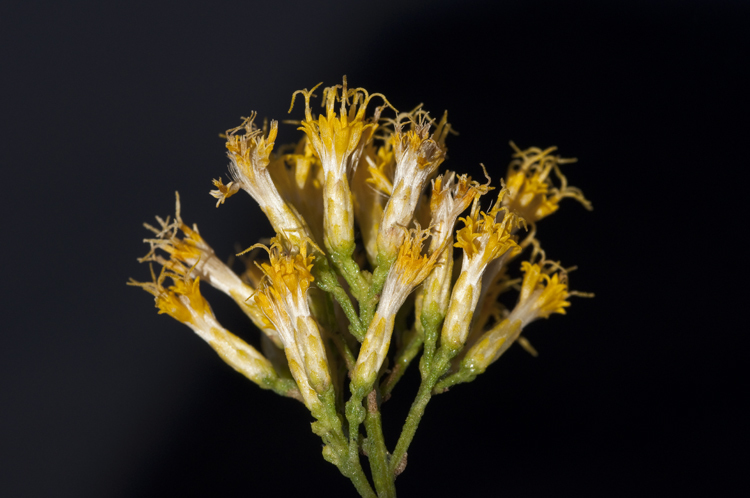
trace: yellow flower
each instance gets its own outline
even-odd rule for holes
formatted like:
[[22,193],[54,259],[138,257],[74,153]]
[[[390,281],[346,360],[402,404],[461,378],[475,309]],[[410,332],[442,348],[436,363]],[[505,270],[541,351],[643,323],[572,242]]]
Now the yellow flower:
[[[278,125],[277,121],[271,121],[271,128],[267,135],[265,130],[259,129],[254,123],[258,113],[253,112],[249,118],[244,118],[244,122],[239,126],[227,131],[226,136],[227,140],[226,147],[230,156],[237,160],[238,166],[249,175],[253,175],[256,170],[262,170],[266,168],[270,160],[270,155],[274,146]],[[244,131],[244,134],[238,135],[238,131]]]
[[218,199],[217,202],[216,207],[222,204],[230,197],[236,193],[240,190],[240,185],[234,181],[230,181],[228,184],[224,185],[222,179],[213,179],[213,183],[217,188],[217,190],[213,190],[209,192],[210,195]]
[[430,252],[441,251],[437,264],[432,272],[424,282],[423,288],[415,307],[417,318],[416,325],[419,330],[421,326],[420,314],[424,308],[443,317],[448,308],[451,288],[451,281],[453,266],[453,247],[448,243],[452,238],[457,217],[473,202],[490,189],[489,185],[481,185],[473,180],[467,175],[457,175],[453,172],[447,171],[432,181],[432,195],[430,199],[431,223],[433,230],[430,246]]
[[267,307],[272,299],[276,306],[280,303],[291,306],[295,311],[307,307],[307,291],[314,280],[311,270],[313,266],[314,256],[307,254],[307,244],[302,245],[297,252],[286,253],[278,237],[273,239],[271,247],[267,249],[269,256],[269,263],[261,263],[261,268],[267,278],[261,287],[260,293],[255,296],[265,296],[263,308],[265,313],[273,315]]
[[[446,153],[445,140],[451,130],[451,126],[447,121],[447,111],[442,117],[432,134],[430,129],[434,123],[427,112],[419,108],[412,112],[399,114],[394,123],[395,131],[390,137],[393,147],[397,165],[395,183],[397,184],[406,177],[418,171],[434,172],[443,161]],[[411,125],[408,131],[403,130],[404,120],[408,121]]]
[[[251,380],[265,389],[271,388],[271,381],[279,377],[268,360],[254,348],[226,330],[217,321],[208,303],[201,294],[199,288],[200,278],[191,279],[189,271],[179,274],[164,267],[158,277],[152,272],[152,282],[137,282],[131,279],[129,284],[140,287],[155,296],[155,302],[160,314],[166,314],[187,325],[213,348],[227,364]],[[165,287],[164,282],[168,277],[172,282],[172,286]]]
[[[521,249],[513,238],[513,231],[522,225],[522,220],[499,205],[506,190],[502,189],[499,194],[497,205],[489,213],[481,212],[477,202],[473,207],[470,215],[462,219],[465,226],[457,232],[455,246],[462,248],[464,252],[461,273],[453,288],[449,307],[441,334],[442,342],[452,354],[457,354],[466,342],[474,312],[482,294],[482,278],[490,263],[501,265],[507,259],[518,253]],[[498,216],[501,220],[497,221]]]
[[[378,250],[388,259],[393,259],[404,238],[403,227],[408,227],[411,223],[417,206],[428,181],[442,162],[446,154],[445,139],[451,128],[447,121],[447,112],[436,127],[434,133],[429,132],[434,123],[426,112],[419,108],[413,112],[400,114],[394,122],[394,131],[388,140],[392,144],[395,161],[395,171],[391,196],[385,208],[378,236]],[[404,131],[405,120],[411,124],[409,131]]]
[[291,252],[285,251],[279,239],[275,238],[268,250],[270,262],[260,264],[266,278],[253,298],[280,334],[290,369],[308,408],[312,411],[321,407],[318,395],[324,394],[332,384],[326,353],[317,323],[311,314],[308,302],[308,290],[314,279],[311,273],[314,257],[307,254],[307,244],[296,248]]
[[558,264],[550,262],[544,262],[540,265],[524,261],[521,265],[524,276],[518,303],[509,317],[511,321],[521,320],[524,326],[537,318],[547,318],[553,313],[565,314],[565,309],[571,304],[566,300],[572,294],[568,292],[567,277],[567,272],[561,269]]
[[395,321],[395,316],[408,296],[432,271],[439,255],[438,250],[429,256],[421,254],[423,243],[429,235],[429,230],[421,230],[417,228],[406,232],[404,243],[400,248],[396,259],[389,271],[383,288],[377,310],[369,326],[359,354],[352,378],[352,384],[357,390],[369,392],[388,351]]
[[453,229],[457,218],[464,211],[477,199],[492,189],[487,185],[481,185],[466,174],[457,176],[454,172],[447,171],[432,181],[433,188],[432,195],[430,199],[431,225],[434,229],[433,237],[430,250],[434,250],[443,245],[453,234]]
[[[512,236],[514,231],[522,225],[524,220],[500,206],[506,189],[502,189],[499,194],[496,206],[488,213],[480,211],[477,202],[473,207],[470,215],[460,220],[464,222],[464,227],[457,231],[455,247],[461,247],[464,252],[464,267],[471,266],[482,269],[491,261],[508,252],[515,253],[520,252],[520,248]],[[500,221],[496,221],[502,211],[503,215]]]
[[391,267],[382,290],[377,312],[382,316],[395,315],[411,292],[428,276],[433,269],[439,255],[439,250],[433,252],[430,256],[422,254],[422,247],[424,242],[429,235],[429,230],[422,230],[418,227],[408,231],[404,230],[405,234],[404,241],[400,248],[395,261]]
[[150,252],[144,257],[139,259],[139,262],[155,261],[163,265],[167,262],[155,252],[161,250],[167,253],[174,259],[182,262],[191,267],[197,263],[202,258],[207,260],[214,255],[214,251],[201,237],[195,225],[191,228],[182,221],[179,193],[175,192],[176,200],[175,217],[172,222],[168,216],[165,220],[157,216],[158,229],[144,222],[145,227],[157,236],[153,239],[143,239],[150,244]]
[[[140,262],[148,261],[155,262],[170,270],[173,274],[180,275],[185,278],[196,276],[222,292],[232,297],[250,319],[277,345],[281,346],[279,335],[254,303],[246,303],[247,297],[253,293],[254,289],[242,281],[215,253],[199,234],[197,226],[190,227],[182,221],[179,194],[176,192],[176,207],[174,220],[157,218],[158,228],[145,224],[146,228],[155,233],[156,238],[144,240],[151,246],[147,255],[139,259]],[[162,251],[170,255],[168,260],[157,251]]]
[[[152,268],[152,282],[137,282],[131,279],[130,285],[139,286],[154,296],[156,306],[159,310],[159,314],[167,314],[182,323],[194,325],[203,320],[204,316],[213,314],[207,302],[202,296],[199,289],[199,278],[192,279],[187,275],[181,275],[164,267],[157,278]],[[165,287],[164,282],[168,277],[173,283],[170,287]]]
[[[520,334],[529,323],[539,318],[547,318],[553,313],[565,314],[565,308],[571,305],[567,299],[572,295],[585,295],[568,291],[567,274],[557,263],[545,261],[539,264],[525,261],[520,264],[524,275],[517,305],[505,319],[500,320],[489,330],[483,333],[467,351],[461,363],[461,370],[467,373],[480,374],[492,363],[496,361],[514,342],[521,340]],[[520,344],[536,356],[536,353],[526,340]],[[532,259],[539,253],[542,252],[536,243]]]
[[[342,84],[324,88],[323,95],[327,114],[314,118],[310,106],[310,99],[315,91],[322,83],[318,84],[310,90],[305,89],[294,92],[292,102],[289,111],[291,112],[297,93],[302,94],[305,99],[305,118],[301,123],[300,130],[304,131],[321,161],[327,177],[332,174],[336,179],[341,179],[357,165],[363,146],[371,140],[376,128],[381,108],[376,109],[374,118],[365,119],[366,108],[371,99],[377,96],[385,100],[382,94],[370,94],[362,88],[350,89],[347,86],[346,76]],[[335,108],[336,101],[340,101],[340,112],[337,116]],[[341,88],[341,97],[337,95]]]
[[[227,141],[226,145],[230,162],[229,169],[234,183],[250,194],[259,205],[268,218],[277,233],[282,234],[293,243],[300,244],[307,237],[312,236],[303,218],[282,198],[275,185],[268,170],[278,126],[277,121],[271,121],[271,127],[268,133],[256,127],[254,123],[257,113],[253,113],[239,126],[226,132]],[[214,183],[218,189],[211,194],[219,198],[219,203],[228,197],[215,179]],[[229,191],[228,185],[223,188]]]
[[[550,154],[558,149],[554,146],[544,150],[534,147],[522,151],[514,143],[509,142],[515,151],[513,160],[509,166],[507,180],[508,195],[503,199],[503,205],[524,218],[531,224],[557,211],[561,199],[568,197],[576,199],[588,210],[592,209],[591,204],[579,189],[567,185],[567,179],[560,170],[559,165],[575,162],[577,159],[565,159]],[[552,170],[560,181],[560,187],[555,187],[550,176]]]
[[[370,94],[362,88],[349,89],[345,77],[342,85],[337,85],[325,88],[322,94],[326,109],[326,113],[314,118],[310,107],[310,99],[318,85],[309,90],[299,90],[294,93],[290,113],[297,94],[302,94],[305,100],[305,119],[301,121],[300,130],[304,131],[321,163],[325,174],[324,190],[325,232],[324,241],[328,249],[351,254],[354,249],[354,213],[348,176],[358,165],[363,149],[372,139],[382,107],[376,109],[373,118],[365,118],[367,106],[373,97],[378,96],[386,100],[382,94]],[[336,114],[336,101],[340,102],[340,113]],[[337,95],[340,88],[341,96]]]

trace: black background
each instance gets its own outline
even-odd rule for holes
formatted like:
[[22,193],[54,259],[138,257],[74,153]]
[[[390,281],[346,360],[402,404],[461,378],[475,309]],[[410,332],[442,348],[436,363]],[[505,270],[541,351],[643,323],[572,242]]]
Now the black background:
[[[401,496],[641,496],[739,493],[747,463],[747,417],[738,410],[748,395],[741,375],[744,293],[736,289],[747,272],[741,236],[747,212],[738,202],[747,167],[747,3],[726,1],[490,2],[469,1],[352,2],[130,3],[5,3],[0,9],[2,133],[4,302],[0,356],[0,495],[11,497],[66,496],[352,496],[355,490],[320,454],[320,440],[309,431],[310,416],[301,405],[255,387],[231,369],[183,325],[156,313],[149,295],[124,285],[128,277],[147,279],[147,269],[134,260],[145,253],[143,221],[173,213],[174,190],[181,192],[184,219],[197,225],[222,258],[271,234],[253,200],[242,194],[215,210],[210,180],[226,172],[221,133],[253,110],[268,118],[285,119],[292,91],[319,83],[336,84],[345,73],[351,85],[386,94],[399,110],[421,103],[436,116],[446,108],[460,136],[450,138],[448,168],[476,172],[482,161],[496,180],[506,169],[512,139],[521,147],[558,145],[561,155],[580,159],[565,169],[571,184],[581,187],[596,209],[590,213],[571,200],[538,228],[547,256],[581,268],[571,276],[571,288],[597,293],[595,300],[576,299],[567,314],[531,325],[527,335],[541,354],[534,359],[515,346],[481,378],[433,399],[410,451],[408,469],[396,482]],[[384,407],[386,440],[392,448],[418,383],[409,375]],[[204,290],[223,324],[253,343],[258,335],[226,299]],[[295,140],[298,132],[285,125],[279,142]]]

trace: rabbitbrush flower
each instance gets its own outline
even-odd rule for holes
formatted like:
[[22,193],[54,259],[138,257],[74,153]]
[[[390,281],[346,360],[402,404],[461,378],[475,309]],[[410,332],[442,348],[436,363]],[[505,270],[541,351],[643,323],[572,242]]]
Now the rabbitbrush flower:
[[[153,234],[144,261],[163,267],[146,282],[129,282],[153,294],[158,310],[185,324],[210,345],[225,362],[263,388],[303,402],[315,420],[312,430],[324,440],[323,456],[349,478],[362,496],[395,496],[395,477],[405,470],[407,451],[430,397],[457,384],[474,380],[516,342],[535,354],[522,332],[530,322],[567,311],[570,296],[583,295],[568,289],[568,271],[560,263],[547,260],[536,236],[537,223],[557,211],[561,200],[569,197],[592,209],[580,190],[569,186],[560,166],[575,161],[554,155],[555,147],[520,149],[510,142],[514,152],[506,175],[494,183],[481,183],[464,174],[438,169],[447,158],[447,139],[452,131],[445,112],[437,122],[421,105],[410,112],[397,112],[384,96],[348,86],[345,77],[342,84],[322,89],[323,114],[314,114],[312,103],[319,85],[292,93],[304,97],[304,115],[296,124],[302,133],[298,143],[277,147],[278,121],[258,127],[255,112],[225,134],[230,180],[214,179],[211,193],[219,207],[242,189],[257,202],[275,230],[269,246],[258,244],[243,252],[247,268],[239,274],[219,258],[197,230],[183,221],[178,195],[174,219],[157,217],[158,226],[145,225]],[[423,380],[394,449],[387,450],[381,428],[381,408],[420,351],[419,370]],[[203,282],[230,296],[260,330],[264,354],[221,326],[199,289]],[[370,478],[363,471],[360,454],[368,455]],[[493,188],[498,194],[483,203],[484,198]]]

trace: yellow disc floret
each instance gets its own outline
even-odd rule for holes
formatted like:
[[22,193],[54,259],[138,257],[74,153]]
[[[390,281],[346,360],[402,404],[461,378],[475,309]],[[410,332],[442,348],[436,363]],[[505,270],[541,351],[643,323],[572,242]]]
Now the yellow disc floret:
[[[152,268],[152,282],[137,282],[131,279],[129,284],[141,287],[155,297],[155,302],[160,314],[166,314],[185,324],[194,324],[206,314],[213,315],[210,306],[200,293],[199,284],[200,278],[191,279],[188,272],[183,276],[164,267],[157,278]],[[165,288],[164,283],[168,277],[174,284]]]
[[[293,244],[300,244],[306,238],[312,236],[303,218],[294,210],[280,194],[268,170],[278,126],[277,121],[271,121],[270,130],[260,129],[254,123],[257,113],[252,113],[240,126],[227,131],[226,136],[227,140],[226,145],[230,162],[229,169],[234,183],[251,195],[265,213],[276,232],[281,234]],[[213,196],[219,198],[219,202],[228,197],[219,185],[214,181],[219,190],[211,192]],[[230,188],[228,184],[225,188],[229,194]]]
[[[301,121],[300,130],[304,131],[321,161],[328,177],[329,173],[338,178],[349,172],[358,159],[364,145],[371,140],[377,125],[379,110],[375,110],[375,117],[368,119],[364,117],[370,100],[376,96],[386,99],[382,94],[370,94],[362,88],[348,89],[345,77],[343,84],[324,88],[323,99],[327,112],[314,119],[310,106],[310,100],[314,92],[322,83],[309,90],[299,90],[294,93],[290,113],[297,94],[302,94],[305,99],[305,119]],[[340,112],[336,114],[336,101],[340,102]],[[341,89],[341,97],[337,94]]]
[[[392,146],[395,163],[395,169],[391,196],[384,210],[378,237],[378,252],[388,260],[392,260],[403,241],[404,233],[402,228],[410,226],[427,183],[444,159],[446,154],[445,139],[451,128],[447,121],[447,112],[431,133],[431,129],[435,122],[429,118],[429,114],[420,107],[409,113],[399,114],[393,122],[394,130],[387,140]],[[403,129],[406,123],[411,124],[408,130]]]
[[[300,90],[294,93],[290,113],[297,94],[302,94],[305,100],[305,119],[300,122],[300,130],[304,131],[322,165],[324,173],[324,244],[329,251],[350,255],[354,252],[354,206],[349,183],[349,175],[357,167],[364,148],[372,139],[382,107],[376,109],[373,118],[365,118],[367,106],[371,99],[376,96],[386,99],[380,94],[370,94],[362,88],[349,89],[345,77],[342,85],[337,85],[325,88],[322,94],[327,113],[314,117],[310,107],[310,101],[314,91],[320,84],[310,90]],[[339,114],[335,111],[337,101],[340,102]]]
[[567,273],[555,263],[545,262],[538,264],[525,261],[520,264],[524,274],[518,303],[510,316],[511,321],[521,319],[524,325],[538,318],[547,318],[554,313],[565,314],[565,308],[571,305],[567,299],[571,295],[568,290]]
[[[463,249],[465,258],[472,260],[480,258],[483,266],[510,250],[513,254],[521,251],[513,236],[513,231],[523,225],[523,220],[500,205],[506,189],[500,191],[497,206],[487,213],[479,210],[478,203],[475,203],[469,216],[459,219],[464,222],[464,227],[457,231],[455,246]],[[499,216],[502,211],[503,215]]]
[[262,263],[260,266],[267,279],[261,287],[260,292],[254,296],[267,316],[272,316],[280,303],[287,301],[296,307],[307,304],[302,302],[306,299],[307,291],[314,278],[311,272],[313,265],[314,255],[307,255],[307,245],[303,245],[295,255],[286,252],[278,239],[273,239],[269,251],[269,263]]
[[[553,146],[544,150],[534,147],[522,151],[512,141],[511,145],[515,151],[512,161],[509,166],[507,180],[508,195],[503,199],[503,205],[524,218],[530,223],[534,223],[554,213],[559,207],[559,202],[566,197],[577,199],[586,209],[592,210],[591,204],[579,189],[567,185],[567,178],[562,174],[559,165],[578,161],[574,159],[566,159],[551,154],[558,149]],[[560,182],[560,186],[556,187],[549,176],[553,171]]]
[[279,333],[291,372],[308,407],[312,410],[316,410],[320,403],[316,396],[327,391],[331,384],[331,378],[325,348],[322,342],[318,325],[311,313],[308,303],[308,290],[314,279],[311,272],[314,257],[307,254],[306,244],[290,252],[285,251],[279,239],[275,238],[268,250],[270,262],[260,265],[266,277],[259,290],[253,297],[255,301]]

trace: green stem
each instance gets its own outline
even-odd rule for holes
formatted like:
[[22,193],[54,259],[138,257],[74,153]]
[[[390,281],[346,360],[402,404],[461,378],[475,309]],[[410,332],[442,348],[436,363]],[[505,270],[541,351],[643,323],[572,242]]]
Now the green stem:
[[443,312],[432,309],[428,310],[423,310],[420,318],[423,329],[424,339],[424,351],[420,361],[420,372],[423,380],[428,377],[432,369],[432,363],[435,353],[440,326],[445,316]]
[[346,416],[349,426],[349,438],[348,451],[345,457],[346,466],[354,468],[361,468],[359,456],[360,440],[359,427],[366,417],[366,412],[362,404],[362,398],[353,394],[346,404],[345,410]]
[[354,461],[349,460],[347,453],[347,448],[345,442],[336,452],[336,461],[330,461],[338,466],[341,473],[345,476],[349,478],[361,496],[368,498],[376,498],[377,496],[369,482],[362,468],[358,458]]
[[296,399],[300,401],[303,401],[301,394],[296,383],[293,379],[289,379],[278,377],[270,377],[263,380],[264,388],[270,389],[280,395]]
[[430,373],[428,377],[422,381],[417,395],[411,407],[400,436],[391,458],[391,471],[395,473],[398,470],[403,470],[402,460],[404,460],[406,454],[409,446],[413,439],[417,428],[425,411],[425,409],[432,396],[432,389],[440,378],[447,370],[450,364],[450,358],[440,350],[436,356]]
[[353,370],[356,360],[348,344],[346,339],[341,333],[337,319],[336,319],[333,300],[331,295],[324,292],[320,292],[323,298],[319,300],[314,299],[315,294],[310,291],[308,300],[312,312],[318,322],[329,332],[331,340],[344,361],[348,373]]
[[[323,455],[326,460],[337,466],[342,474],[350,479],[357,490],[362,497],[375,498],[376,496],[362,468],[357,453],[354,459],[350,458],[349,451],[351,445],[347,446],[347,442],[343,432],[342,424],[335,405],[335,396],[332,389],[319,397],[323,403],[323,410],[312,415],[318,420],[312,424],[313,432],[317,434],[323,439],[324,445]],[[353,444],[358,447],[358,440]]]
[[452,374],[438,382],[433,389],[433,394],[439,394],[444,392],[454,385],[473,381],[477,375],[484,372],[474,371],[463,368],[457,372]]
[[367,280],[363,275],[359,266],[354,260],[351,253],[330,251],[330,257],[335,267],[348,283],[353,296],[359,301],[366,295],[366,292],[369,287]]
[[393,261],[393,259],[387,259],[378,254],[378,264],[372,275],[371,283],[364,300],[360,302],[360,313],[361,323],[368,326],[372,320],[383,287]]
[[350,323],[349,329],[353,336],[360,342],[364,339],[365,332],[355,309],[348,295],[338,282],[336,274],[330,267],[325,258],[318,258],[316,261],[317,284],[320,289],[331,294],[340,305]]
[[377,496],[373,490],[369,482],[360,465],[357,465],[354,473],[348,476],[359,493],[361,497],[368,498],[377,498]]
[[396,357],[394,366],[382,385],[381,390],[384,402],[390,397],[390,394],[405,372],[408,367],[420,350],[423,343],[423,339],[421,335],[416,332],[416,330],[412,330],[406,341],[406,345],[399,352]]
[[367,453],[374,482],[379,498],[396,498],[395,484],[393,474],[389,467],[388,456],[382,431],[381,420],[381,416],[378,407],[376,390],[372,390],[367,398],[367,413],[365,421],[365,425],[367,433]]

